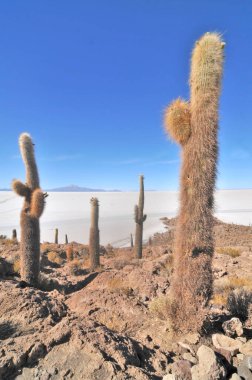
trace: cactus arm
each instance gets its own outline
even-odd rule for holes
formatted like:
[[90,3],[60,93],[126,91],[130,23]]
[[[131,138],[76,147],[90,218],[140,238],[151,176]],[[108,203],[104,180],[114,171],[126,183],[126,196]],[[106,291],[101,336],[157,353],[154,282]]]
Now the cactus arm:
[[45,195],[42,191],[41,189],[37,189],[32,192],[31,201],[30,211],[30,215],[37,218],[40,218],[43,212],[45,204]]
[[13,180],[12,184],[12,188],[14,192],[20,196],[27,198],[30,196],[30,188],[25,184],[19,180]]

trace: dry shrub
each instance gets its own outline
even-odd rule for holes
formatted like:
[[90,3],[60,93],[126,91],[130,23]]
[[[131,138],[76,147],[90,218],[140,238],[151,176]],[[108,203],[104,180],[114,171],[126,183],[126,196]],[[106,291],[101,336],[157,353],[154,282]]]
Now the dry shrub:
[[217,248],[216,251],[218,254],[222,254],[227,255],[233,258],[238,257],[241,255],[241,251],[239,249],[230,247],[220,247],[222,248]]
[[49,261],[50,261],[59,265],[61,265],[63,263],[63,259],[61,258],[59,253],[54,251],[50,251],[52,252],[49,252],[47,256]]
[[236,290],[231,292],[228,297],[227,302],[227,308],[233,316],[237,317],[244,321],[248,318],[250,309],[252,304],[252,292],[242,289],[243,290],[238,289]]
[[69,262],[73,261],[74,257],[74,253],[73,248],[72,246],[68,246],[66,249],[66,253],[67,261]]
[[70,274],[76,276],[81,274],[83,269],[83,261],[81,261],[76,258],[77,259],[74,259],[68,263],[69,270]]
[[164,295],[153,299],[150,303],[149,306],[149,310],[160,319],[162,320],[166,320],[169,318],[171,311],[171,302],[167,295]]

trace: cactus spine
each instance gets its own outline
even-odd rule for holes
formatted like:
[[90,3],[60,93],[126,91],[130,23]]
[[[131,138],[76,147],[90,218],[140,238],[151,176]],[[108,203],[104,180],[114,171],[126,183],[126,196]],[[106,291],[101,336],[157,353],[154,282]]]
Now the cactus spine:
[[65,236],[65,244],[68,244],[68,237],[66,233]]
[[135,257],[141,259],[142,257],[142,250],[143,230],[143,224],[147,217],[147,216],[143,214],[144,204],[144,176],[140,174],[140,186],[139,197],[139,201],[138,205],[135,206],[135,221],[136,225],[135,238]]
[[43,212],[47,194],[42,192],[40,188],[38,172],[35,159],[33,142],[29,134],[23,132],[19,139],[19,144],[26,171],[26,183],[24,184],[18,180],[14,180],[12,184],[13,189],[16,193],[24,198],[24,202],[21,214],[20,225],[21,223],[21,242],[20,246],[21,252],[21,279],[29,284],[33,286],[37,286],[39,277],[40,265],[40,234],[39,219]]
[[165,126],[170,134],[182,147],[182,165],[180,183],[180,207],[175,238],[175,268],[171,291],[173,300],[171,317],[175,328],[182,331],[199,329],[204,318],[205,308],[212,292],[212,257],[214,249],[213,242],[213,208],[218,150],[217,134],[218,130],[218,107],[221,84],[223,60],[223,50],[224,44],[217,33],[206,33],[195,45],[192,56],[190,81],[191,91],[190,104],[179,99],[171,104],[167,109],[165,117]]
[[99,217],[99,203],[97,198],[91,198],[91,222],[90,231],[89,244],[90,266],[92,270],[94,270],[98,267],[100,266],[100,257],[99,250],[100,252],[99,231],[98,223]]
[[56,228],[55,231],[55,236],[54,243],[57,244],[58,244],[58,228]]

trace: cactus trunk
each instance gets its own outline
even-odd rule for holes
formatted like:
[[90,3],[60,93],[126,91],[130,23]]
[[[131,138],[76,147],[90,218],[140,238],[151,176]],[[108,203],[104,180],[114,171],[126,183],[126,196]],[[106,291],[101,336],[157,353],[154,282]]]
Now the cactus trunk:
[[144,206],[144,178],[142,174],[140,177],[140,186],[139,197],[139,201],[138,205],[135,206],[135,221],[136,225],[135,236],[135,257],[141,259],[142,257],[142,250],[143,230],[143,224],[146,219],[147,216],[143,214]]
[[[182,145],[182,164],[180,184],[180,209],[177,224],[175,239],[175,252],[174,275],[172,285],[172,317],[175,329],[182,331],[199,330],[205,317],[206,307],[212,293],[212,258],[214,249],[213,240],[213,209],[218,149],[217,133],[218,129],[218,107],[221,83],[223,60],[223,43],[217,33],[206,33],[196,44],[192,56],[190,84],[191,84],[191,94],[190,105],[186,104],[179,100],[173,103],[167,111],[167,127],[172,136]],[[187,106],[190,110],[190,121],[188,117],[188,111],[184,112]],[[188,125],[191,129],[188,134]]]
[[99,206],[98,199],[96,198],[92,198],[90,204],[91,202],[91,222],[90,231],[89,244],[90,266],[92,270],[94,270],[100,266],[100,254],[99,229],[98,225],[99,215]]
[[13,190],[19,195],[24,197],[24,204],[21,213],[20,223],[21,225],[21,240],[20,244],[21,254],[21,279],[32,286],[38,286],[40,267],[40,234],[39,219],[42,214],[47,194],[44,194],[40,188],[39,178],[34,153],[34,149],[32,140],[29,134],[23,133],[20,137],[19,142],[21,154],[26,168],[26,183],[24,184],[18,180],[14,180],[12,184]]

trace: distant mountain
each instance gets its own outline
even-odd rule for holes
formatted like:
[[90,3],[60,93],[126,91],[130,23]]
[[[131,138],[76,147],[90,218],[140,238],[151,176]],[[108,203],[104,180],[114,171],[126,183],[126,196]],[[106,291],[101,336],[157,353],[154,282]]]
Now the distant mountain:
[[113,190],[95,189],[83,187],[80,187],[76,185],[70,185],[68,186],[51,189],[46,190],[46,191],[51,192],[120,192],[120,190]]
[[[120,190],[113,190],[95,189],[83,187],[80,187],[76,185],[70,185],[68,186],[51,189],[46,189],[43,191],[52,192],[120,192]],[[0,189],[0,191],[13,191],[10,189]]]

